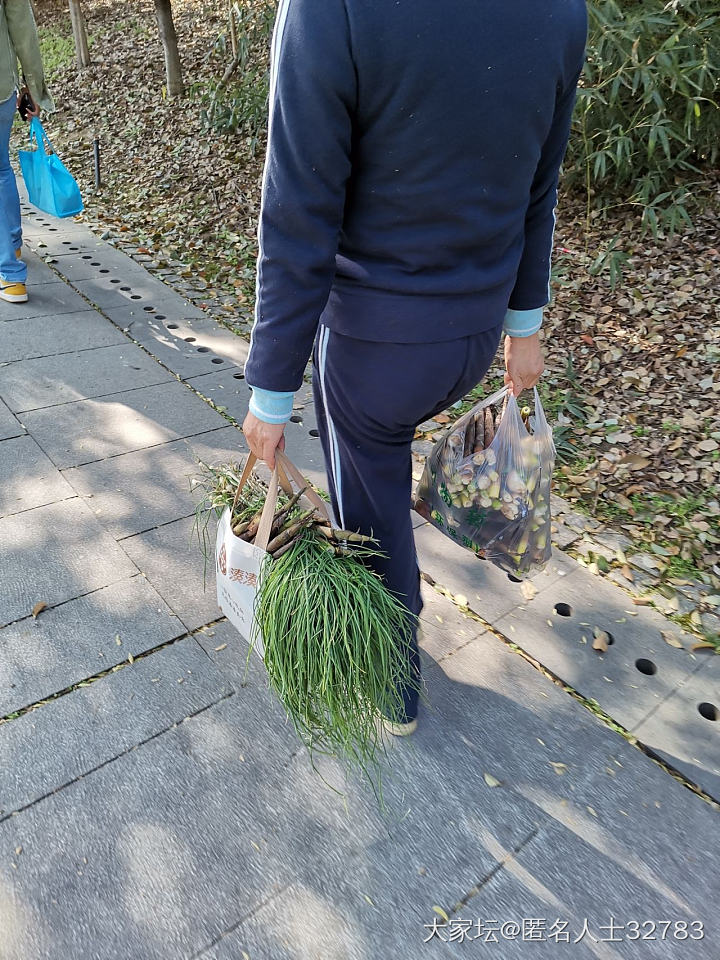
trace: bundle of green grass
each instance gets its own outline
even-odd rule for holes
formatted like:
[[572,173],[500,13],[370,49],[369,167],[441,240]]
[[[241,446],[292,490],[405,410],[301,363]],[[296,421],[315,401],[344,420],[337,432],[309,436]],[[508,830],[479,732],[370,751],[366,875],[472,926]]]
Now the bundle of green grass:
[[[378,552],[373,541],[359,534],[333,529],[314,511],[298,507],[298,498],[279,495],[273,529],[278,547],[267,555],[256,600],[254,630],[262,639],[269,683],[287,711],[300,738],[311,751],[340,756],[361,769],[372,780],[379,779],[379,757],[384,748],[377,714],[392,718],[402,715],[402,691],[419,684],[410,674],[407,650],[411,640],[411,617],[407,609],[366,562]],[[240,473],[234,466],[204,467],[199,484],[205,493],[197,516],[206,523],[213,514],[219,517],[227,506],[233,510],[231,519],[235,535],[244,536],[257,530],[257,521],[264,505],[267,488],[257,477],[251,477],[235,499]]]

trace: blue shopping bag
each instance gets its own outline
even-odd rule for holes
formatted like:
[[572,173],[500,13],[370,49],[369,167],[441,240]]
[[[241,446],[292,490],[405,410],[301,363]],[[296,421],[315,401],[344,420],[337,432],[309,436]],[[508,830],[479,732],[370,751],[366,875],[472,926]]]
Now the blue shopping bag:
[[[79,188],[75,180],[54,151],[51,143],[39,119],[33,117],[30,126],[30,143],[35,145],[35,149],[19,151],[19,160],[30,202],[45,213],[61,218],[73,216],[83,211],[84,207]],[[45,148],[46,143],[49,153]]]

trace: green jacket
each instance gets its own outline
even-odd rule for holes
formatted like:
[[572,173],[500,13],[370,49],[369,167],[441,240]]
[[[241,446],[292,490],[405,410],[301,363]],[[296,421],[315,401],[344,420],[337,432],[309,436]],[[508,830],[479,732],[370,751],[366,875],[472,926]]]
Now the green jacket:
[[54,103],[46,85],[36,26],[29,0],[0,0],[0,102],[5,102],[21,84],[18,77],[17,62],[19,58],[31,96],[37,105],[48,112],[55,109]]

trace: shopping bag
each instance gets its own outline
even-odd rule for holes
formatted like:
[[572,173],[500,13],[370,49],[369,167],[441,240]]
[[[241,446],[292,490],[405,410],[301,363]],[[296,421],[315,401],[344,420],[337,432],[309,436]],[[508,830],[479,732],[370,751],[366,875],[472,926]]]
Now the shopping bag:
[[79,188],[75,180],[54,151],[40,120],[34,116],[30,125],[30,145],[36,144],[33,150],[19,150],[20,166],[30,202],[45,213],[61,218],[70,217],[83,211],[84,207]]
[[[504,388],[478,404],[466,414],[439,440],[428,457],[418,488],[415,509],[448,536],[480,557],[490,561],[511,575],[519,577],[542,570],[551,557],[550,514],[550,492],[555,453],[552,431],[544,415],[537,388],[534,392],[535,414],[524,419],[515,397]],[[498,415],[495,405],[504,400],[504,407]]]
[[[216,539],[216,583],[218,604],[223,613],[258,654],[262,658],[264,650],[261,633],[254,626],[254,609],[263,574],[270,560],[267,551],[280,485],[288,495],[292,494],[291,479],[299,490],[308,486],[297,468],[283,451],[276,450],[276,465],[273,471],[254,544],[246,542],[233,533],[231,520],[233,511],[229,508],[224,509],[219,521]],[[233,509],[256,463],[255,454],[249,454],[236,491]],[[326,504],[312,489],[306,489],[304,496],[317,510],[323,518],[330,522]]]

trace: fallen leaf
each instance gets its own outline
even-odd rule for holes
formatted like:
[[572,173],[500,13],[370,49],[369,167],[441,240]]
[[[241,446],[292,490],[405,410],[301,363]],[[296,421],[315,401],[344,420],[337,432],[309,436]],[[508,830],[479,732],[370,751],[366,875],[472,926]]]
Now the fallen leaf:
[[214,648],[215,652],[219,652],[227,647],[227,643],[224,643]]
[[538,591],[537,587],[533,583],[529,581],[523,581],[521,585],[521,592],[523,596],[526,600],[530,601],[537,595]]
[[367,902],[369,904],[374,907],[375,905],[371,898],[367,895],[363,893],[364,898]]
[[594,637],[592,647],[596,650],[603,652],[607,651],[609,645],[610,637],[607,632],[597,627],[593,627],[593,635]]
[[468,601],[467,596],[460,594],[454,596],[454,602],[459,606],[464,607],[468,607]]
[[597,818],[597,813],[594,809],[594,808],[588,805],[587,806],[586,808],[591,815]]
[[492,775],[484,771],[483,776],[486,783],[489,787],[496,787],[500,786],[502,782],[500,781]]
[[643,597],[632,597],[632,601],[635,605],[642,606],[646,606],[651,605],[651,601],[647,598]]
[[441,907],[433,904],[432,910],[436,913],[446,922],[444,923],[449,923],[449,917],[445,910]]
[[451,422],[451,418],[447,414],[441,413],[436,415],[433,419],[438,423],[443,424],[447,424]]
[[673,634],[666,631],[661,631],[661,634],[666,643],[671,646],[680,649],[685,649],[684,646],[678,638]]
[[566,764],[562,762],[556,762],[550,761],[550,763],[557,775],[563,775],[566,769],[568,769]]
[[37,618],[40,613],[48,607],[47,602],[40,602],[36,603],[32,610],[32,614],[33,618]]
[[697,650],[706,649],[715,649],[715,645],[707,641],[704,641],[693,644],[690,649],[693,652]]

